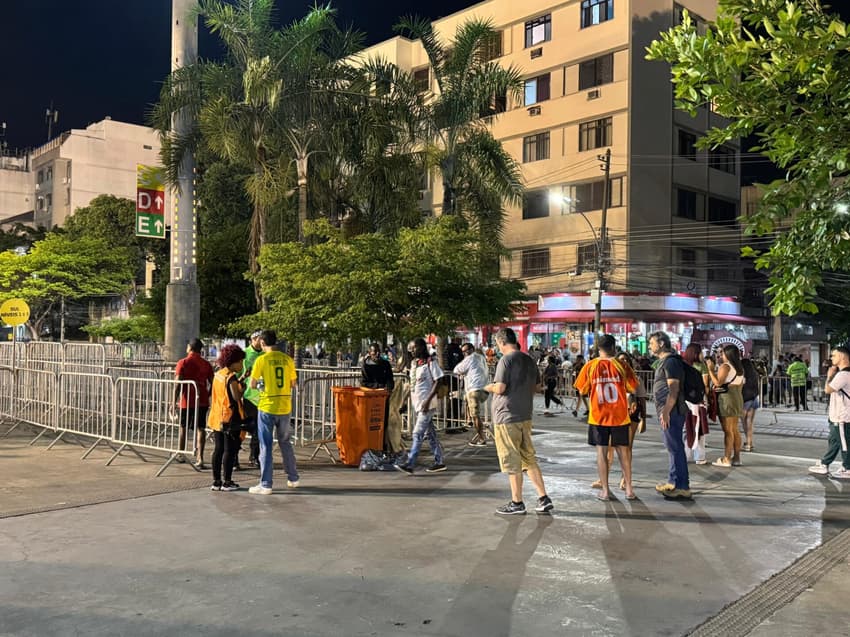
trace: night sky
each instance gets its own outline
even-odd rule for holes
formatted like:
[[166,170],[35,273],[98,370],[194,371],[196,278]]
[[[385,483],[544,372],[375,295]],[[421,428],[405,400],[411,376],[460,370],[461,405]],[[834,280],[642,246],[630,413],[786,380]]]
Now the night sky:
[[[143,124],[149,105],[158,99],[160,84],[170,70],[170,0],[2,0],[0,6],[0,120],[7,123],[7,140],[10,148],[38,146],[46,141],[45,111],[52,102],[59,113],[59,122],[54,132],[83,127],[108,115],[117,120]],[[395,35],[392,27],[400,16],[413,13],[433,19],[450,14],[472,4],[472,0],[397,0],[389,4],[385,0],[338,0],[334,2],[340,25],[352,25],[367,33],[369,45]],[[303,15],[312,3],[307,1],[278,0],[278,22],[285,24]],[[200,54],[204,57],[218,56],[219,50],[214,39],[201,31]]]
[[[47,141],[45,110],[52,104],[61,114],[52,134],[72,128],[82,128],[107,116],[120,121],[143,123],[149,107],[158,97],[160,84],[169,71],[170,47],[170,0],[0,0],[0,121],[7,122],[6,140],[11,149],[37,146]],[[367,33],[369,45],[395,35],[392,28],[400,15],[417,14],[433,19],[450,14],[473,4],[475,0],[397,0],[389,4],[384,0],[337,0],[332,4],[337,8],[340,25],[353,25]],[[278,22],[285,24],[303,15],[311,3],[278,0]],[[745,167],[744,182],[775,177],[769,166],[751,164]],[[202,57],[215,57],[221,54],[216,41],[202,30],[200,38],[200,52]],[[846,20],[850,15],[846,2],[833,2]]]

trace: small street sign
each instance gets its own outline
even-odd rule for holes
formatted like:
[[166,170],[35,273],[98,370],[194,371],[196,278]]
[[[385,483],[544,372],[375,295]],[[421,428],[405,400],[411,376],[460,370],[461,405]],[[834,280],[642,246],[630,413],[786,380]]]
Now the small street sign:
[[0,304],[0,319],[6,324],[14,327],[26,323],[30,316],[30,309],[27,303],[22,299],[10,299]]
[[164,169],[160,167],[149,166],[138,164],[137,169],[136,225],[136,236],[152,238],[165,238],[165,202]]
[[136,217],[136,229],[135,234],[136,236],[152,238],[165,238],[165,229],[164,216],[160,214],[150,213],[145,213],[137,212]]

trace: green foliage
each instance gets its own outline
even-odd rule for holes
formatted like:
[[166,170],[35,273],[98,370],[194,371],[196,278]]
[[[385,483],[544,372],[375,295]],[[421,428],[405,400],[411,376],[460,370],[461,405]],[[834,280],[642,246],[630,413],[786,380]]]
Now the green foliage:
[[443,214],[458,214],[466,218],[480,235],[498,244],[501,238],[504,214],[503,202],[520,203],[524,191],[520,167],[492,135],[483,117],[495,116],[494,105],[497,98],[519,98],[524,84],[520,70],[512,66],[505,67],[488,59],[487,50],[497,34],[490,21],[475,19],[464,22],[457,29],[453,40],[447,44],[441,41],[428,20],[408,17],[401,20],[396,29],[421,42],[427,54],[439,92],[427,102],[422,120],[427,142],[426,153],[430,163],[439,169],[443,184]]
[[847,213],[850,191],[846,180],[850,159],[850,62],[847,26],[835,16],[825,11],[818,1],[797,2],[782,0],[720,0],[717,23],[701,37],[690,19],[660,36],[649,48],[648,58],[670,62],[677,106],[694,113],[698,106],[711,102],[715,112],[731,120],[728,126],[711,130],[699,145],[711,148],[723,142],[755,134],[759,141],[755,148],[787,172],[786,178],[765,186],[765,196],[756,214],[746,220],[747,232],[758,236],[772,233],[791,223],[787,232],[780,233],[769,250],[756,256],[756,267],[769,271],[771,306],[775,313],[817,312],[814,296],[824,270],[850,270],[850,217]]
[[63,297],[67,300],[76,300],[91,297],[126,294],[130,291],[133,273],[127,248],[110,246],[104,239],[88,237],[73,239],[64,234],[50,233],[42,240],[34,243],[29,253],[21,256],[12,251],[0,252],[0,302],[9,298],[23,298],[29,305],[32,313],[27,325],[33,337],[38,339],[44,321],[61,301]]
[[261,255],[260,283],[271,302],[269,312],[242,319],[233,327],[246,331],[258,325],[274,328],[291,341],[304,342],[324,341],[338,346],[352,339],[366,338],[380,340],[389,332],[401,340],[428,333],[446,334],[461,326],[501,322],[511,315],[510,303],[522,296],[523,283],[480,276],[479,245],[468,240],[461,219],[447,216],[415,229],[401,229],[395,237],[376,233],[347,237],[324,221],[308,225],[315,241],[310,245],[291,243],[266,246]]
[[164,338],[163,324],[154,317],[147,315],[139,315],[124,319],[112,319],[104,321],[98,325],[89,325],[82,328],[88,334],[97,338],[111,337],[120,342],[141,342],[160,341]]

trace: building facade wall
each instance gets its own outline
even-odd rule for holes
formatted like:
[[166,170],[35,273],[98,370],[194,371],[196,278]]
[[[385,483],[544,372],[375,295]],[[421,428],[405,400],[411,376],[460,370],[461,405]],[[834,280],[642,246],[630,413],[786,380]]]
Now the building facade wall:
[[[701,21],[716,19],[716,0],[611,0],[614,17],[584,26],[582,0],[513,2],[509,0],[489,0],[432,23],[442,42],[449,42],[460,25],[473,18],[487,19],[501,35],[501,64],[517,67],[526,81],[548,76],[549,95],[546,100],[509,99],[506,111],[491,119],[491,131],[520,163],[528,194],[536,206],[508,206],[503,241],[511,256],[503,261],[503,275],[525,280],[529,296],[556,292],[588,292],[597,280],[595,248],[602,219],[601,205],[588,205],[588,200],[602,202],[594,184],[602,182],[600,155],[610,148],[612,198],[606,222],[609,254],[606,282],[608,290],[687,293],[728,296],[739,296],[741,235],[738,227],[740,162],[736,143],[714,154],[704,149],[682,155],[682,139],[699,139],[709,127],[723,123],[709,108],[700,108],[695,117],[675,109],[668,65],[645,60],[647,45],[680,20],[683,7]],[[376,54],[412,73],[428,66],[428,59],[419,43],[395,38],[365,51],[364,56]],[[610,134],[601,145],[584,150],[580,144],[592,122],[610,121]],[[548,15],[548,39],[527,47],[527,26]],[[524,153],[530,139],[548,135],[548,152],[541,158]],[[614,63],[600,81],[588,83],[588,64]],[[423,197],[439,215],[443,188],[434,177],[430,197]],[[437,90],[431,73],[431,91]]]
[[[31,152],[28,176],[31,202],[28,209],[34,211],[34,225],[49,227],[60,225],[78,208],[88,205],[92,199],[103,194],[136,199],[136,164],[158,165],[160,144],[156,132],[147,127],[105,119],[82,129],[72,129]],[[3,170],[0,174],[0,192],[8,188],[9,180]],[[0,207],[0,219],[25,210],[7,212]],[[168,203],[170,197],[166,194],[166,209],[170,210]]]

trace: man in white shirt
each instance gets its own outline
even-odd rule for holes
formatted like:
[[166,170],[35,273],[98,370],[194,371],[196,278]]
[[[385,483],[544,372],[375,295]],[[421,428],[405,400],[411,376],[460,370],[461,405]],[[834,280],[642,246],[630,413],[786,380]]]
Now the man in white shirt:
[[840,453],[842,460],[842,468],[833,473],[832,477],[839,479],[850,479],[850,452],[848,452],[848,442],[850,442],[850,348],[842,345],[833,349],[831,356],[832,365],[827,372],[827,378],[824,389],[825,393],[830,395],[828,414],[830,429],[827,452],[818,463],[809,468],[809,472],[818,475],[829,475],[829,466]]
[[453,370],[456,375],[464,379],[464,391],[466,396],[468,416],[474,425],[476,433],[469,442],[469,446],[478,447],[486,446],[486,437],[482,418],[482,414],[489,395],[484,389],[489,380],[487,366],[485,357],[476,351],[472,343],[464,343],[461,348],[464,358]]

